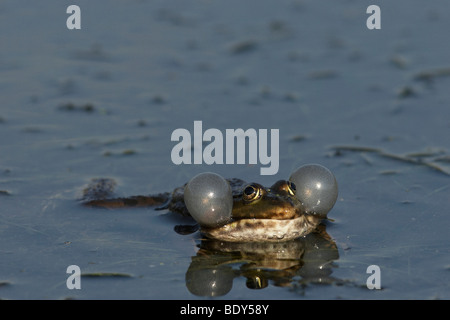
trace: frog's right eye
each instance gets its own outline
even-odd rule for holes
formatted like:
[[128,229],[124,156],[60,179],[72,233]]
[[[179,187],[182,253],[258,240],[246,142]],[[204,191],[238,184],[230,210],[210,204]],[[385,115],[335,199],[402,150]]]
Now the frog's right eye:
[[296,186],[293,182],[289,181],[287,182],[288,188],[288,193],[292,196],[294,196],[296,192]]
[[258,200],[262,195],[260,186],[259,186],[255,184],[251,184],[251,185],[246,186],[243,191],[243,200],[248,202]]

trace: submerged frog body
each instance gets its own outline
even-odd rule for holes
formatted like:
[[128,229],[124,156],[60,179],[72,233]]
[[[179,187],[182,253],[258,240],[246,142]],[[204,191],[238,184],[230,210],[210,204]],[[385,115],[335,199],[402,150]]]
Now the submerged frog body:
[[[231,188],[233,204],[230,221],[223,225],[213,226],[201,226],[201,232],[208,237],[223,241],[238,242],[261,241],[287,241],[303,236],[314,230],[325,216],[306,212],[301,201],[295,196],[296,186],[291,181],[279,180],[268,189],[257,183],[248,183],[239,179],[226,179]],[[87,206],[109,208],[160,206],[155,209],[167,209],[173,212],[177,212],[185,216],[191,216],[185,203],[185,186],[176,188],[173,192],[147,196],[135,196],[124,198],[109,198],[112,193],[115,183],[112,179],[95,179],[84,191],[83,204]]]

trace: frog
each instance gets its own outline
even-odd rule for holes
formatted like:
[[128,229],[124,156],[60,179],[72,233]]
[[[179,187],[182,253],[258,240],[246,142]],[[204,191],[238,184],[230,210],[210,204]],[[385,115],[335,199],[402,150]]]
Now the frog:
[[[320,223],[327,218],[326,214],[319,214],[307,210],[304,203],[296,196],[297,188],[295,183],[289,180],[279,180],[269,187],[265,187],[258,183],[250,183],[238,178],[225,179],[231,188],[232,198],[232,204],[231,219],[222,225],[207,225],[200,226],[200,232],[208,238],[228,242],[274,242],[287,241],[305,236],[315,230]],[[83,192],[82,202],[84,206],[110,209],[140,207],[153,207],[157,210],[168,210],[184,216],[193,217],[186,206],[185,197],[186,184],[176,188],[171,192],[166,192],[150,195],[142,195],[126,197],[111,197],[116,183],[113,179],[102,178],[93,180]]]

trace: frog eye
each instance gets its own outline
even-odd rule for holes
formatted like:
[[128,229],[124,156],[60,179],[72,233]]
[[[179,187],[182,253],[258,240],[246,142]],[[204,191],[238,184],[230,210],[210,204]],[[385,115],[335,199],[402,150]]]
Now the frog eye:
[[253,201],[258,200],[261,196],[261,188],[258,186],[253,184],[246,186],[243,192],[243,200],[246,201]]
[[294,196],[296,192],[296,186],[293,182],[289,181],[287,182],[288,188],[288,193],[292,196]]

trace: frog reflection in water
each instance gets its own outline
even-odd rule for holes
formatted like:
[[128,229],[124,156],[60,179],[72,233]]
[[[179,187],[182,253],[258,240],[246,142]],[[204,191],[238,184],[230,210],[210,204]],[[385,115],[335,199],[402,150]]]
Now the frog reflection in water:
[[200,249],[192,259],[185,278],[188,290],[193,294],[199,296],[223,296],[229,293],[235,280],[244,278],[248,289],[263,289],[269,286],[288,287],[290,291],[302,293],[309,284],[333,284],[344,285],[348,282],[332,276],[334,266],[333,262],[340,258],[335,241],[326,233],[326,224],[320,224],[314,231],[304,237],[284,242],[247,242],[243,243],[208,240],[203,240],[196,246]]
[[[217,215],[212,215],[213,222],[196,219],[200,223],[202,233],[208,237],[222,241],[237,242],[262,241],[288,241],[306,235],[316,228],[334,204],[337,196],[337,185],[334,176],[324,167],[317,165],[308,165],[300,168],[292,174],[289,181],[283,180],[278,181],[268,188],[256,183],[248,183],[239,179],[224,179],[219,176],[225,186],[231,189],[230,196],[230,213],[223,213],[226,217],[222,222],[218,221]],[[192,211],[208,202],[203,198],[191,200],[185,193],[191,182],[182,187],[177,188],[171,193],[164,193],[148,196],[137,196],[108,199],[113,190],[114,182],[109,179],[96,179],[84,191],[83,204],[87,206],[108,208],[161,206],[156,209],[167,209],[173,212],[177,212],[185,216],[197,217],[187,209],[187,202],[195,202]],[[214,185],[210,185],[211,177],[217,180],[214,174],[207,173],[193,179],[199,178],[199,183],[207,194],[214,194]],[[227,210],[217,206],[209,211]]]

